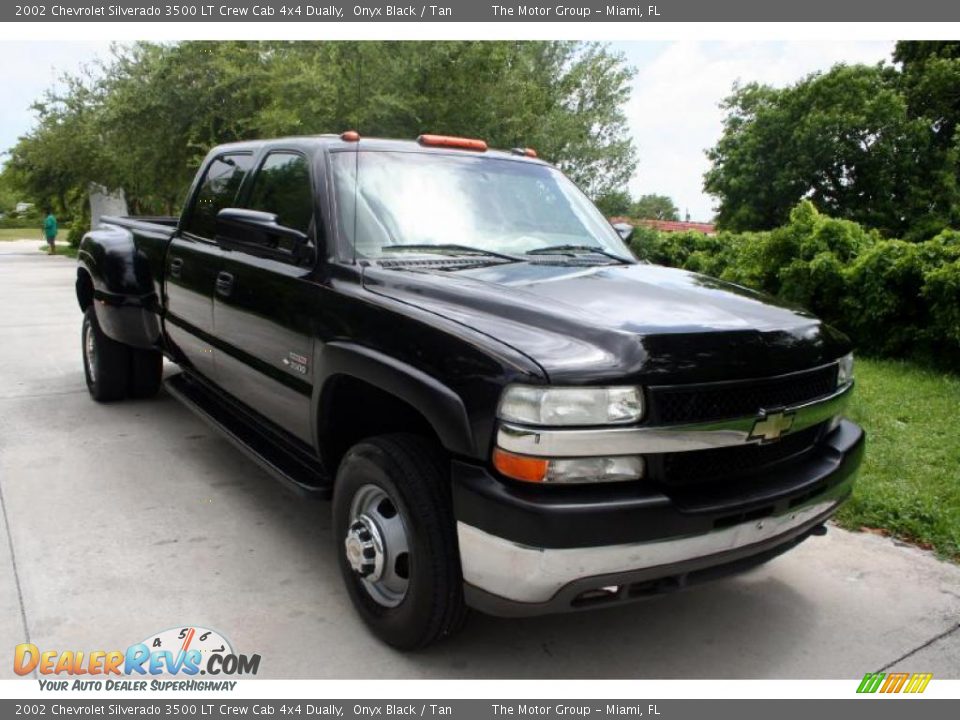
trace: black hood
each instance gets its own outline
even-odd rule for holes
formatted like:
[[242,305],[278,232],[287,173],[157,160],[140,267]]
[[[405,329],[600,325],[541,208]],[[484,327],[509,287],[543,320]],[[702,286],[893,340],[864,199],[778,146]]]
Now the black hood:
[[507,263],[469,270],[425,270],[367,268],[364,283],[370,290],[443,315],[509,345],[536,361],[553,382],[580,383],[633,380],[662,383],[765,376],[804,369],[836,359],[850,349],[847,339],[808,313],[748,289],[689,272],[646,264],[589,266],[537,263]]

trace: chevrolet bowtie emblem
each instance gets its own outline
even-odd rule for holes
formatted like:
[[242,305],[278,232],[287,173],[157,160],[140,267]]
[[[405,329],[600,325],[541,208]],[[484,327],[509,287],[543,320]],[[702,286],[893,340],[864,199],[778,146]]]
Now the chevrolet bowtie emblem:
[[779,440],[781,436],[789,432],[793,424],[795,413],[782,411],[771,412],[761,411],[761,416],[755,421],[747,440],[759,440],[763,443]]

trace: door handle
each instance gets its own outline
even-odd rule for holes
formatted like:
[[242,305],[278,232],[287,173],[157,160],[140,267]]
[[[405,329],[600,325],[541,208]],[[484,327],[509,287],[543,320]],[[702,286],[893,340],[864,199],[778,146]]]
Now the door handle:
[[217,294],[224,297],[228,297],[232,292],[234,284],[234,276],[230,273],[223,271],[216,276],[216,290]]
[[171,259],[169,270],[171,277],[176,278],[180,278],[183,265],[183,259],[179,257],[175,257]]

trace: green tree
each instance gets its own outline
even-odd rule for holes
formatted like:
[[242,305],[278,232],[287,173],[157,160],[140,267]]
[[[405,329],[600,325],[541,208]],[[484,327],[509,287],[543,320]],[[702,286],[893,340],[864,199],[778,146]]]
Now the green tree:
[[37,128],[29,135],[21,138],[12,150],[4,172],[11,186],[40,206],[50,204],[61,212],[67,210],[84,190],[91,176],[95,177],[103,173],[103,157],[97,132],[95,108],[98,102],[99,90],[88,68],[79,74],[61,78],[66,89],[59,95],[49,91],[31,106],[38,118]]
[[441,42],[341,43],[283,43],[270,46],[269,98],[257,122],[265,135],[289,132],[325,132],[351,127],[369,136],[414,137],[424,132],[482,137],[495,148],[530,147],[569,173],[590,194],[598,196],[624,185],[637,167],[622,108],[632,76],[622,57],[600,45],[568,42]]
[[[896,44],[893,58],[901,67],[901,88],[906,98],[911,116],[925,119],[933,133],[933,151],[931,155],[935,163],[931,169],[933,187],[948,188],[953,194],[957,193],[960,140],[958,129],[960,125],[960,41],[901,41]],[[921,239],[931,237],[952,222],[956,222],[958,213],[955,207],[950,212],[935,206],[928,215],[917,219],[906,235],[911,239]]]
[[9,173],[5,172],[0,172],[0,213],[6,214],[14,208],[17,201],[17,195],[15,190],[12,186]]
[[624,190],[615,190],[603,194],[593,199],[598,209],[607,217],[622,216],[627,216],[631,214],[631,210],[633,203],[630,194]]
[[173,211],[204,153],[217,143],[288,134],[314,134],[354,128],[363,134],[412,138],[424,131],[482,137],[495,147],[532,147],[565,170],[591,195],[602,195],[625,185],[637,165],[622,109],[632,75],[623,58],[600,44],[569,42],[236,42],[139,43],[114,49],[110,57],[88,74],[65,77],[62,91],[46,94],[37,104],[38,125],[11,150],[11,162],[18,185],[68,204],[83,196],[90,181],[125,190],[133,211]]
[[631,206],[630,216],[638,218],[675,221],[679,219],[679,210],[669,196],[653,194],[646,194],[637,199]]
[[800,200],[807,197],[819,210],[840,218],[850,219],[893,235],[904,234],[919,223],[935,217],[934,228],[955,221],[958,201],[957,158],[953,143],[946,147],[938,141],[930,116],[912,111],[900,71],[890,66],[838,65],[825,74],[816,73],[783,90],[756,84],[738,86],[724,104],[726,115],[722,137],[707,154],[714,165],[705,176],[705,189],[721,201],[717,220],[722,227],[736,230],[773,228],[787,221],[790,209]]

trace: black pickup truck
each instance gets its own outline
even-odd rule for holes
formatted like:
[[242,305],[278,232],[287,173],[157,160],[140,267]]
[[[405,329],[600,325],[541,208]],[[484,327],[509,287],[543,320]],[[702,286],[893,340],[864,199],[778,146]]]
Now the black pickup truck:
[[424,135],[414,141],[368,139],[350,131],[341,134],[228,144],[211,150],[198,173],[180,218],[108,217],[81,241],[76,289],[83,319],[82,346],[88,389],[99,402],[154,395],[162,384],[164,355],[182,369],[164,380],[167,389],[271,472],[299,491],[332,498],[334,548],[352,601],[368,626],[387,643],[402,648],[421,647],[459,628],[469,607],[506,617],[608,606],[647,597],[756,566],[816,534],[849,493],[863,453],[864,433],[841,415],[853,387],[851,346],[846,337],[804,312],[738,286],[637,261],[616,231],[566,176],[525,148],[494,152],[481,140]]

